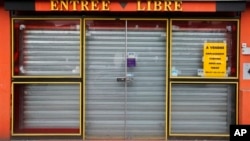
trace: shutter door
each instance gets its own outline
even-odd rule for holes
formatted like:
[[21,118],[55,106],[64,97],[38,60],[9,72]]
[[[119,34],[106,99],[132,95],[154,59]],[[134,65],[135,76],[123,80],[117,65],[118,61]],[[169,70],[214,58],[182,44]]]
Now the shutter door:
[[197,76],[197,70],[199,69],[203,69],[203,64],[202,60],[203,54],[203,48],[204,42],[224,42],[224,40],[227,44],[227,51],[228,58],[227,67],[232,67],[231,65],[231,61],[232,53],[230,52],[232,49],[232,42],[231,44],[232,38],[232,34],[226,27],[224,28],[201,28],[203,29],[195,28],[180,28],[177,26],[173,25],[172,28],[172,57],[172,69],[174,69],[178,70],[178,76]]
[[[166,70],[165,66],[166,56],[166,21],[160,21],[156,22],[152,21],[146,21],[148,28],[143,27],[145,23],[139,21],[135,29],[129,27],[127,37],[128,35],[128,52],[135,52],[137,56],[136,67],[131,68],[127,68],[128,73],[132,73],[134,76],[134,82],[128,83],[127,106],[127,116],[126,120],[127,126],[127,138],[136,139],[165,139],[165,89],[166,85],[165,80],[165,76]],[[129,26],[131,21],[128,21]]]
[[[125,77],[125,64],[124,60],[125,46],[125,24],[123,27],[124,29],[118,28],[115,22],[113,23],[109,23],[111,27],[91,27],[86,29],[86,59],[85,63],[86,69],[85,77],[86,81],[86,138],[89,139],[119,139],[124,138],[125,128],[125,87],[124,82],[116,82],[116,77]],[[87,21],[87,25],[92,23],[91,21]],[[103,22],[105,25],[105,21],[98,21],[97,23]],[[95,20],[93,24],[95,24]]]
[[174,134],[229,134],[229,125],[235,122],[235,119],[233,118],[235,106],[234,104],[235,98],[235,85],[227,84],[172,84],[171,89],[172,94],[171,95],[171,133]]
[[34,128],[37,129],[79,129],[80,121],[80,108],[79,110],[80,102],[80,84],[62,84],[64,85],[56,84],[30,84],[24,86],[23,89],[24,95],[22,100],[23,104],[22,110],[23,112],[21,117],[22,119],[22,126],[26,129]]
[[79,27],[75,25],[75,26],[66,27],[62,28],[54,27],[51,26],[50,28],[41,26],[37,27],[32,27],[26,26],[21,33],[20,55],[20,63],[19,61],[20,66],[19,68],[21,75],[40,75],[53,76],[58,75],[62,76],[64,75],[68,75],[72,76],[77,75],[79,76],[80,60],[80,32]]
[[[152,138],[163,139],[165,136],[165,61],[166,35],[166,21],[164,21],[164,28],[156,28],[157,24],[151,26],[154,28],[135,28],[128,27],[127,34],[125,29],[125,21],[113,21],[109,25],[113,27],[92,27],[87,29],[86,48],[86,102],[86,135],[87,139],[94,138],[106,138],[110,139],[115,138],[129,139],[144,138]],[[126,34],[127,36],[127,52],[135,52],[137,56],[136,67],[132,68],[125,68]],[[119,82],[115,81],[117,77],[124,77],[126,72],[134,75],[134,81],[130,83]],[[121,22],[120,25],[124,25],[122,28],[118,28],[114,23]],[[98,21],[99,25],[103,24],[105,26],[105,21]],[[86,25],[90,25],[89,20]],[[146,21],[150,26],[150,21]]]

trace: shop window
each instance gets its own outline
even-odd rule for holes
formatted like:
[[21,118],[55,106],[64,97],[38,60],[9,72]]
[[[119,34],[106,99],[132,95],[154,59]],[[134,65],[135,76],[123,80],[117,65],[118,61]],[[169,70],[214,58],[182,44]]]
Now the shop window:
[[61,76],[65,77],[80,76],[81,69],[80,60],[81,51],[80,24],[80,20],[14,20],[13,27],[14,33],[13,64],[13,75],[18,77],[19,76],[49,76],[47,77]]
[[[200,19],[187,20],[183,19],[172,19],[170,22],[170,59],[169,63],[170,69],[169,73],[170,79],[169,96],[170,94],[169,105],[170,108],[169,113],[169,136],[207,136],[209,137],[214,136],[227,137],[229,134],[229,125],[238,123],[237,117],[238,75],[238,26],[238,20],[216,19],[218,20]],[[219,78],[221,82],[217,82]],[[204,81],[205,78],[208,81]]]
[[83,81],[82,72],[82,52],[81,19],[54,19],[45,19],[41,18],[37,19],[30,19],[14,18],[12,21],[12,38],[13,42],[12,47],[12,97],[13,101],[12,105],[13,109],[12,120],[12,136],[27,136],[31,135],[36,136],[46,136],[50,135],[67,136],[81,136],[81,105],[82,85]]
[[80,133],[80,83],[37,83],[39,82],[31,83],[19,82],[17,83],[13,83],[13,91],[14,95],[13,100],[13,117],[14,133],[17,134],[33,133],[40,134],[56,134],[54,133],[73,134]]
[[171,62],[170,68],[171,66],[170,76],[173,78],[179,77],[212,78],[238,78],[238,63],[237,65],[238,58],[237,53],[238,55],[237,39],[238,41],[238,26],[237,20],[233,21],[211,20],[171,20],[171,47],[171,56],[170,54]]
[[170,85],[171,96],[170,97],[170,127],[169,131],[171,136],[186,135],[191,134],[195,136],[203,135],[212,136],[225,135],[226,137],[229,133],[230,124],[236,124],[236,116],[235,118],[237,108],[235,102],[237,98],[237,83],[216,83],[198,82],[194,83],[182,82],[172,82]]

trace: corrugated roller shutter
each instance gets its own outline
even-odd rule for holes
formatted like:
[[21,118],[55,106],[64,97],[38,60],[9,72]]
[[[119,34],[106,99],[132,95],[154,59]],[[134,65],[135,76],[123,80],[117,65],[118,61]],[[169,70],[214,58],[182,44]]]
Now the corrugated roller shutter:
[[42,27],[23,29],[20,36],[21,40],[20,47],[20,66],[19,68],[21,75],[44,75],[48,76],[53,75],[53,76],[58,75],[62,76],[63,75],[67,75],[71,76],[78,75],[79,77],[80,71],[80,31],[77,26],[72,28],[73,27],[63,28],[64,29],[56,28],[51,28],[53,27],[47,29],[41,26]]
[[[138,24],[138,29],[128,29],[128,52],[136,52],[136,67],[130,68],[127,69],[128,73],[134,75],[134,82],[128,83],[127,106],[127,137],[134,139],[139,138],[164,139],[165,135],[165,76],[166,70],[165,66],[166,56],[166,28],[140,28],[144,24]],[[147,21],[148,24],[154,27],[157,27],[157,24],[153,25]]]
[[111,27],[104,29],[87,29],[86,50],[86,74],[85,72],[86,80],[86,139],[95,138],[105,138],[109,139],[116,138],[124,138],[125,118],[125,90],[124,83],[115,81],[117,77],[125,77],[125,65],[124,61],[125,45],[125,30],[117,29]]
[[232,67],[231,64],[230,66],[231,62],[232,53],[230,52],[232,48],[232,32],[229,32],[227,28],[207,28],[203,29],[195,28],[180,28],[177,26],[173,25],[172,28],[172,50],[171,54],[172,60],[172,69],[174,69],[178,70],[178,76],[197,76],[197,70],[199,69],[203,69],[203,64],[202,60],[203,56],[203,46],[205,42],[226,42],[227,44],[227,50],[228,60],[227,67]]
[[[166,30],[161,28],[150,29],[148,28],[133,28],[129,27],[126,34],[125,25],[124,29],[115,27],[97,28],[87,28],[86,51],[86,104],[86,135],[87,139],[94,138],[123,138],[121,139],[152,138],[163,139],[165,136],[165,61],[166,35]],[[125,68],[126,40],[127,42],[127,52],[136,52],[136,67],[131,68]],[[125,82],[117,82],[116,77],[125,77],[126,73],[126,69],[128,74],[134,75],[134,80],[125,84]]]
[[171,89],[171,133],[176,134],[229,134],[229,125],[235,122],[235,118],[233,116],[235,113],[235,85],[229,84],[172,84]]
[[80,84],[62,84],[64,85],[56,84],[30,84],[23,87],[24,96],[22,102],[22,110],[23,112],[21,116],[21,123],[24,128],[31,128],[42,129],[40,128],[51,129],[61,128],[63,129],[67,128],[79,129],[80,121],[80,92]]

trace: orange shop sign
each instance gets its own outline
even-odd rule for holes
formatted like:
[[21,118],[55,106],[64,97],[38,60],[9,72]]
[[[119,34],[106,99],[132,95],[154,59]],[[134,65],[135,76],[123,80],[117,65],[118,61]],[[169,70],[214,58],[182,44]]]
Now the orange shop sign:
[[96,11],[103,12],[101,11],[120,12],[135,12],[139,11],[146,12],[201,12],[215,12],[216,10],[216,2],[214,1],[192,1],[172,0],[35,0],[35,11],[69,11],[67,12],[74,11]]
[[174,0],[176,1],[170,0],[133,0],[129,1],[123,0],[124,1],[118,0],[50,0],[50,3],[49,3],[45,1],[41,1],[37,0],[36,3],[36,10],[39,11],[182,11],[182,4],[183,4],[181,0]]

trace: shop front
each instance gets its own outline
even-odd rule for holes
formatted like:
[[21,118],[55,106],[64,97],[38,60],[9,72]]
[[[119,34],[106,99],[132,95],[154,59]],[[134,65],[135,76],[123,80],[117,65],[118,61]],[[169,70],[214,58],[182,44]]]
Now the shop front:
[[90,140],[106,139],[113,140],[164,140],[173,138],[182,139],[192,138],[197,139],[225,138],[229,137],[229,128],[231,124],[238,124],[239,68],[240,12],[245,10],[246,2],[232,2],[234,8],[226,2],[206,1],[179,1],[157,0],[145,1],[141,0],[133,1],[103,0],[57,0],[43,1],[38,0],[22,3],[17,1],[5,2],[5,8],[11,11],[11,39],[12,43],[11,60],[11,91],[12,95],[11,116],[11,137],[16,139],[29,138],[74,138]]

